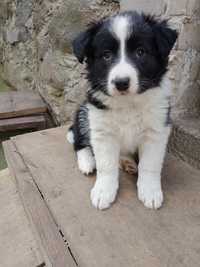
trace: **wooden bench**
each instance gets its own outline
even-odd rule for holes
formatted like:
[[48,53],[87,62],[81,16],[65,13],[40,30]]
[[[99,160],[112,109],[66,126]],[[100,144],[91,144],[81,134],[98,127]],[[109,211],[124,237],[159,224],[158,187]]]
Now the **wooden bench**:
[[30,224],[25,212],[17,190],[15,181],[10,175],[7,169],[0,172],[0,209],[1,213],[0,218],[0,267],[33,267],[44,266],[45,261],[31,228],[30,229]]
[[23,129],[34,129],[41,130],[46,128],[47,106],[41,98],[39,94],[31,91],[12,91],[0,93],[0,132],[2,132]]
[[168,155],[163,172],[163,184],[165,195],[164,207],[157,211],[148,210],[137,200],[136,183],[137,178],[121,172],[119,195],[116,202],[110,209],[103,211],[96,210],[90,203],[89,194],[95,180],[95,176],[85,177],[79,172],[72,146],[66,142],[66,127],[51,129],[15,137],[4,143],[5,152],[9,167],[16,182],[17,188],[29,219],[37,238],[40,249],[43,253],[46,267],[49,261],[54,267],[73,267],[77,266],[86,267],[147,267],[160,267],[171,266],[175,267],[186,266],[198,267],[200,260],[200,210],[199,206],[200,200],[200,172]]

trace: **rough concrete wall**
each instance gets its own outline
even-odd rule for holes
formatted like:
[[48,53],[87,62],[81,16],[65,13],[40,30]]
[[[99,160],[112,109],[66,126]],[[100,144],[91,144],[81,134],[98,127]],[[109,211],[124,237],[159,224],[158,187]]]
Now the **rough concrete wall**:
[[9,10],[9,15],[4,26],[3,37],[4,42],[3,45],[3,59],[4,79],[14,88],[20,90],[29,90],[34,88],[34,77],[33,73],[35,68],[35,61],[36,53],[34,45],[32,19],[31,15],[32,13],[34,0],[28,0],[14,1],[10,0],[7,6]]
[[[119,9],[119,1],[101,0],[40,0],[36,1],[32,0],[6,0],[4,5],[9,11],[10,15],[4,23],[3,32],[3,57],[4,77],[12,86],[18,90],[39,90],[43,97],[49,104],[58,123],[64,123],[71,119],[73,112],[78,104],[82,101],[87,84],[83,74],[85,68],[80,65],[71,53],[71,41],[84,27],[90,21],[95,19],[115,12]],[[0,8],[0,18],[4,11]]]
[[179,118],[186,115],[189,116],[200,116],[200,0],[155,0],[121,0],[121,10],[136,10],[156,14],[163,17],[168,18],[171,25],[178,30],[179,34],[178,40],[171,54],[170,61],[170,67],[168,75],[171,81],[171,85],[173,89],[174,95],[172,102],[174,106],[173,112],[174,118]]

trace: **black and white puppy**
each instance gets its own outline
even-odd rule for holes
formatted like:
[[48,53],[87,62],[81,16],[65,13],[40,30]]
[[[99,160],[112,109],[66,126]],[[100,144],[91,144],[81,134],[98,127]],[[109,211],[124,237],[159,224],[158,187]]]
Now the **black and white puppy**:
[[90,174],[96,167],[97,175],[95,184],[91,192],[91,201],[96,208],[103,209],[108,208],[115,199],[119,185],[119,160],[120,154],[129,154],[138,151],[139,155],[138,176],[137,186],[139,199],[149,208],[160,208],[164,199],[161,187],[161,172],[170,130],[169,113],[169,99],[171,92],[168,82],[165,76],[167,69],[169,54],[177,38],[177,32],[169,27],[165,20],[159,20],[154,17],[134,12],[125,12],[102,20],[91,25],[86,31],[81,33],[73,42],[74,53],[81,64],[86,58],[89,86],[87,94],[87,99],[80,107],[76,114],[74,122],[68,133],[68,141],[74,144],[74,148],[77,154],[78,165],[80,170],[85,174]]

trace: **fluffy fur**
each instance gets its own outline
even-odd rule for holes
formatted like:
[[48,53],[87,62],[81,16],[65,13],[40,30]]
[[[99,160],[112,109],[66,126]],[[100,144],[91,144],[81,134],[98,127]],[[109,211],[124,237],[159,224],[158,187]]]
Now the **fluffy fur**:
[[74,40],[73,44],[74,52],[80,62],[86,61],[88,73],[89,88],[87,94],[87,100],[81,105],[76,114],[73,124],[68,133],[68,140],[72,143],[77,154],[78,166],[83,173],[88,174],[97,169],[97,178],[91,193],[91,201],[96,208],[103,209],[108,208],[115,199],[119,185],[119,160],[120,154],[133,154],[138,150],[139,158],[137,186],[138,190],[138,197],[146,207],[158,209],[162,204],[163,196],[161,185],[161,172],[170,130],[169,117],[170,105],[169,107],[170,87],[165,76],[167,69],[169,54],[177,38],[177,32],[169,28],[166,21],[156,19],[150,16],[133,12],[126,12],[102,20],[91,25]]

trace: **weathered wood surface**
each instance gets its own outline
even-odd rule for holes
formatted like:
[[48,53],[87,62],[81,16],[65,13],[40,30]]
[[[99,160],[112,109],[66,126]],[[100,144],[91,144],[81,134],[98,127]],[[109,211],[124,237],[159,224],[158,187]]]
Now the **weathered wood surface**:
[[21,129],[36,129],[41,130],[46,128],[46,120],[44,115],[39,115],[35,116],[30,116],[14,118],[6,119],[0,119],[0,132],[4,132],[9,131]]
[[41,265],[43,262],[43,258],[41,254],[38,246],[35,240],[21,202],[18,194],[14,180],[10,176],[7,170],[5,170],[0,172],[0,267],[35,267]]
[[10,118],[23,116],[36,114],[40,113],[44,113],[47,111],[47,107],[43,100],[41,98],[38,93],[33,92],[29,91],[10,91],[8,92],[4,92],[0,94],[0,119],[5,118]]
[[76,265],[59,231],[60,230],[56,224],[46,204],[43,199],[43,197],[32,177],[20,154],[16,149],[14,143],[8,141],[4,143],[4,148],[9,167],[12,172],[14,178],[15,177],[18,190],[25,208],[26,212],[36,234],[37,239],[40,246],[40,249],[43,253],[45,260],[45,266],[60,267],[75,267]]
[[165,202],[163,208],[157,211],[147,210],[138,200],[136,194],[136,179],[126,174],[122,173],[119,195],[115,204],[109,209],[105,211],[99,211],[92,207],[89,198],[89,192],[94,183],[95,177],[84,177],[78,170],[72,146],[67,143],[65,136],[67,128],[58,128],[50,130],[18,136],[12,140],[28,168],[35,182],[42,193],[47,204],[55,220],[66,238],[79,266],[86,267],[106,267],[110,266],[121,267],[165,267],[169,266],[178,267],[199,266],[200,258],[200,210],[199,206],[200,200],[200,173],[181,162],[181,163],[170,157],[166,160],[163,177],[165,197]]

